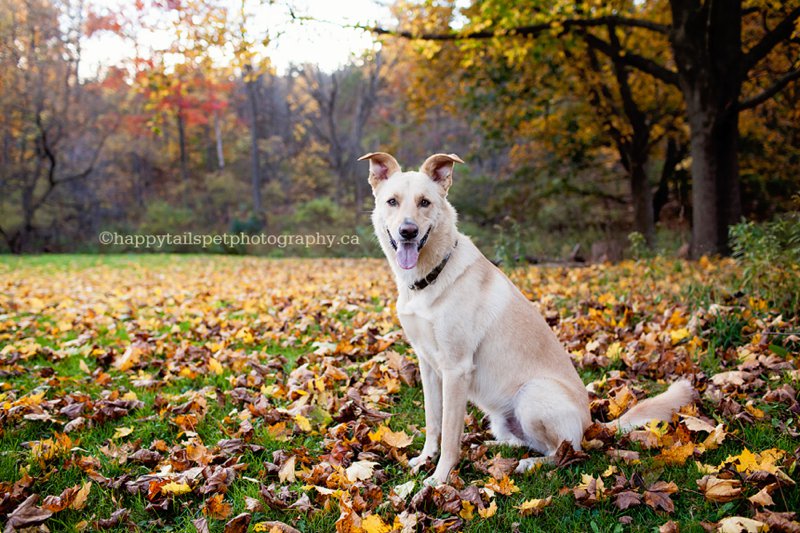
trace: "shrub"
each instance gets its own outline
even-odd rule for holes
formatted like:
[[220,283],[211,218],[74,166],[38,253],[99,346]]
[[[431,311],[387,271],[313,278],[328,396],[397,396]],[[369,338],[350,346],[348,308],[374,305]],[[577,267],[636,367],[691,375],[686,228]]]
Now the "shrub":
[[[800,303],[800,237],[800,212],[795,211],[765,223],[743,222],[729,228],[734,258],[743,268],[743,275],[739,281],[740,289],[747,295],[765,300],[773,307],[783,312],[795,313]],[[800,197],[796,200],[800,203]]]

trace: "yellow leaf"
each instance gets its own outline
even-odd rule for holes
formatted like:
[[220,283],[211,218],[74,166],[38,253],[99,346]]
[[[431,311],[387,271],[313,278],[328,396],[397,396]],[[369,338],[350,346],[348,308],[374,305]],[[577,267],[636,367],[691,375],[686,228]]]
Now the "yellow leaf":
[[479,515],[483,518],[489,518],[495,515],[497,508],[496,501],[492,500],[487,508],[478,510]]
[[361,526],[361,530],[365,533],[388,533],[393,529],[390,525],[385,523],[379,515],[373,514],[362,519]]
[[514,507],[518,509],[521,516],[537,515],[546,507],[551,504],[552,498],[550,495],[549,497],[542,499],[533,499],[522,502],[519,506]]
[[690,336],[690,331],[686,328],[682,328],[670,331],[670,337],[673,345],[676,344]]
[[500,480],[493,478],[486,482],[485,487],[503,495],[509,495],[520,491],[519,487],[516,486],[515,482],[506,475]]
[[92,483],[93,482],[89,481],[84,483],[80,490],[76,493],[75,498],[71,504],[69,508],[76,510],[80,510],[84,509],[87,500],[91,489]]
[[413,442],[413,438],[402,430],[395,432],[386,427],[382,434],[382,441],[388,445],[395,448],[404,448],[408,446]]
[[695,449],[695,445],[692,442],[684,444],[677,443],[670,448],[662,450],[661,454],[655,457],[656,459],[661,461],[665,464],[670,465],[683,465],[689,457],[693,455]]
[[173,481],[167,483],[160,488],[161,492],[165,494],[182,495],[188,493],[192,491],[191,487],[185,482],[178,483]]
[[462,508],[458,515],[467,520],[472,520],[474,517],[474,510],[475,506],[470,502],[466,500],[462,500]]
[[307,417],[299,414],[295,416],[295,421],[297,425],[302,431],[311,433],[312,429],[310,421]]
[[133,428],[129,427],[120,427],[115,429],[115,431],[112,437],[112,439],[124,438],[125,437],[129,435],[134,432]]
[[209,370],[217,375],[221,375],[224,370],[221,364],[217,359],[212,357],[208,360],[208,364]]

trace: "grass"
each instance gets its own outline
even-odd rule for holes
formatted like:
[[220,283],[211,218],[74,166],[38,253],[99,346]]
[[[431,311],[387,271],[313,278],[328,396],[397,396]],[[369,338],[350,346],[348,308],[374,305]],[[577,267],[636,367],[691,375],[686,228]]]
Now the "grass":
[[[247,373],[226,365],[220,376],[205,371],[187,377],[173,376],[153,390],[135,387],[136,372],[105,368],[90,350],[65,350],[64,345],[88,331],[93,336],[86,346],[119,354],[133,339],[146,338],[162,351],[140,370],[164,378],[171,352],[189,345],[202,346],[225,339],[229,347],[263,363],[283,355],[287,373],[316,348],[315,342],[347,339],[367,323],[386,333],[398,327],[391,319],[393,291],[382,272],[358,271],[359,280],[341,278],[343,271],[320,272],[340,264],[200,256],[58,256],[0,257],[0,276],[6,277],[0,315],[0,353],[10,353],[28,344],[39,346],[36,354],[22,360],[23,373],[8,372],[12,365],[0,365],[0,389],[8,402],[44,390],[47,400],[78,392],[97,399],[111,391],[134,392],[145,406],[119,419],[75,432],[72,448],[42,465],[24,444],[53,437],[63,426],[56,422],[24,420],[3,423],[0,433],[0,482],[15,483],[26,473],[35,479],[30,492],[51,496],[88,480],[76,461],[86,455],[100,460],[100,473],[107,478],[144,475],[152,471],[144,466],[118,462],[102,449],[140,441],[143,447],[158,439],[173,447],[189,438],[157,405],[157,399],[205,388],[216,392],[206,414],[193,431],[208,447],[232,434],[231,414],[242,410],[229,394],[237,377]],[[512,496],[495,498],[499,510],[493,517],[466,522],[464,532],[525,531],[655,531],[669,519],[679,523],[683,532],[705,531],[701,524],[734,515],[752,516],[753,508],[745,498],[723,504],[709,502],[695,484],[702,475],[691,459],[682,466],[663,466],[653,458],[657,453],[632,446],[642,454],[642,462],[633,466],[614,462],[601,452],[590,452],[588,461],[564,468],[547,467],[513,478],[520,490]],[[622,339],[640,323],[649,324],[677,308],[687,316],[694,310],[680,300],[702,273],[710,281],[716,276],[688,264],[653,260],[597,270],[573,283],[574,272],[527,269],[510,273],[526,294],[559,312],[561,338],[584,335],[581,347],[603,328]],[[150,511],[148,499],[94,483],[85,510],[62,510],[46,523],[52,531],[73,531],[124,506],[141,531],[195,532],[192,520],[201,516],[202,498],[194,495],[173,498],[168,511]],[[627,477],[636,472],[646,479],[673,481],[681,488],[673,497],[675,512],[659,513],[643,505],[620,512],[610,498],[591,508],[580,508],[569,489],[580,483],[582,474],[599,475],[614,463]],[[781,430],[773,421],[796,421],[796,417],[756,398],[755,406],[768,414],[754,424],[720,416],[709,399],[700,400],[702,412],[725,423],[730,437],[717,449],[705,452],[702,463],[715,465],[747,448],[754,451],[777,447],[792,455],[800,443]],[[287,441],[277,440],[262,421],[254,418],[252,443],[264,450],[244,453],[238,461],[245,467],[225,494],[234,515],[245,511],[245,497],[258,498],[259,482],[278,482],[264,475],[265,462],[272,462],[273,451],[306,448],[313,457],[325,452],[323,433],[295,434]],[[707,376],[735,368],[727,353],[751,342],[754,316],[748,312],[713,316],[704,324],[693,360]],[[409,432],[424,427],[422,388],[404,386],[388,397],[391,429]],[[332,532],[340,515],[334,501],[332,508],[309,514],[269,509],[253,513],[253,523],[279,519],[303,531]],[[391,459],[381,463],[389,479],[381,486],[385,497],[391,488],[412,479],[420,483],[426,474],[412,474]],[[605,367],[584,366],[579,372],[586,383],[606,379],[611,371],[632,371],[621,359]],[[773,494],[778,511],[800,509],[798,489],[786,487]],[[554,502],[539,515],[522,517],[516,508],[522,501],[550,496]],[[779,336],[772,344],[787,360],[796,361],[798,344]],[[465,459],[459,465],[460,476],[468,483],[487,478]],[[662,389],[654,370],[639,377],[638,384],[652,392]],[[488,453],[521,458],[526,450],[501,447]],[[238,339],[232,334],[250,325],[255,333],[253,341]],[[364,359],[342,359],[341,366],[351,373]],[[211,531],[222,531],[225,520],[208,519]],[[44,303],[41,311],[30,310],[32,294]],[[128,437],[115,438],[115,430],[126,427],[134,429]],[[624,325],[611,325],[627,308],[631,310]],[[423,436],[417,431],[411,452],[421,449]],[[577,329],[583,319],[597,321],[584,332]],[[404,353],[409,348],[398,341],[391,349]],[[377,511],[390,521],[391,509],[379,507]],[[291,483],[292,490],[303,491],[303,481]],[[619,523],[622,516],[631,516],[630,526]],[[337,301],[343,286],[352,291]],[[108,373],[108,381],[98,382],[100,373]],[[777,383],[793,382],[785,373]],[[67,319],[72,329],[58,328]],[[303,326],[305,316],[318,317]],[[87,312],[96,305],[99,317]]]

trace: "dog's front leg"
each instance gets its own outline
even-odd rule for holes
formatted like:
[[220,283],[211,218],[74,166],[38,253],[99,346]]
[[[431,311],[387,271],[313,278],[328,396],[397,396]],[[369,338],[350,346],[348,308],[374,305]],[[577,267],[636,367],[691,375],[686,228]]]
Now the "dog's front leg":
[[459,368],[444,369],[442,373],[443,416],[441,454],[434,473],[425,483],[434,485],[446,483],[452,469],[458,462],[460,455],[461,442],[464,426],[464,420],[466,412],[467,398],[472,376],[472,371]]
[[426,428],[425,444],[421,453],[409,461],[409,466],[415,471],[425,464],[427,460],[433,457],[438,453],[442,424],[442,381],[433,368],[420,356],[419,363],[423,387]]

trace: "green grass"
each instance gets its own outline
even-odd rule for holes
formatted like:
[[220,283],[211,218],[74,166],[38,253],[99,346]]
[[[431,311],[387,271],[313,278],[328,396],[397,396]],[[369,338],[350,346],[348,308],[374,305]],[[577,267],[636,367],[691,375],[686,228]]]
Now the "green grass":
[[[521,491],[509,497],[497,496],[498,513],[487,519],[477,518],[465,524],[464,532],[533,531],[573,531],[577,532],[654,531],[669,519],[679,523],[683,532],[704,532],[700,522],[714,522],[726,516],[753,514],[746,498],[722,505],[707,501],[694,483],[701,476],[691,459],[683,466],[662,467],[652,458],[657,453],[640,449],[643,462],[633,466],[615,463],[602,452],[590,452],[588,461],[562,469],[547,467],[513,478]],[[103,390],[134,391],[146,406],[112,422],[77,432],[75,449],[42,467],[22,445],[27,442],[51,437],[61,428],[48,422],[28,422],[0,428],[0,482],[16,482],[25,470],[36,480],[31,491],[49,496],[88,479],[70,458],[88,454],[101,460],[101,474],[110,478],[128,474],[133,477],[150,472],[145,466],[120,465],[99,451],[112,440],[116,427],[132,427],[133,433],[118,443],[140,439],[144,448],[157,438],[176,445],[186,436],[153,406],[157,395],[173,395],[208,387],[216,389],[221,402],[209,401],[209,411],[194,430],[208,446],[230,436],[222,420],[239,405],[228,396],[234,374],[227,367],[222,375],[201,374],[194,379],[180,377],[154,390],[136,389],[129,373],[108,369],[112,382],[101,386],[80,367],[82,360],[92,372],[100,365],[91,355],[75,354],[56,361],[40,354],[25,361],[25,372],[0,376],[1,386],[24,396],[49,382],[41,373],[48,367],[58,379],[50,385],[46,398],[79,390],[97,399]],[[130,509],[130,518],[143,531],[194,532],[191,520],[199,517],[202,499],[196,496],[175,498],[167,513],[146,511],[148,500],[94,484],[85,511],[62,510],[46,523],[52,531],[74,531],[82,520],[107,517],[120,506]],[[628,476],[636,472],[646,479],[673,481],[681,488],[673,498],[676,510],[667,516],[642,505],[620,512],[610,498],[589,509],[578,506],[571,492],[559,495],[560,490],[578,485],[582,474],[600,475],[612,463]],[[140,256],[40,256],[24,258],[0,256],[0,272],[22,269],[32,276],[45,276],[55,270],[81,273],[98,267],[150,273],[186,262],[238,265],[240,258],[144,255]],[[324,452],[322,435],[296,435],[288,443],[275,440],[260,421],[255,419],[253,443],[263,447],[263,451],[243,453],[239,462],[245,466],[225,497],[233,506],[232,516],[245,511],[245,497],[258,498],[258,483],[245,478],[263,479],[259,475],[275,450],[307,447],[313,456]],[[730,436],[719,449],[706,452],[700,461],[715,465],[746,447],[754,451],[776,447],[793,454],[799,443],[770,422],[782,407],[757,402],[755,406],[768,412],[764,421],[750,424],[726,420]],[[707,376],[727,369],[724,353],[747,342],[746,320],[735,314],[716,317],[704,329],[708,346],[695,358]],[[389,423],[394,430],[425,427],[422,388],[402,386],[386,408],[393,416]],[[271,510],[253,513],[252,524],[265,520],[282,520],[303,531],[322,532],[333,531],[339,514],[335,504],[331,510],[309,514]],[[314,325],[307,329],[308,342],[286,347],[279,343],[231,344],[232,349],[241,349],[264,360],[266,354],[287,357],[286,372],[295,367],[298,358],[309,352],[312,339],[331,334]],[[12,339],[35,334],[58,321],[47,313],[35,315],[24,311],[5,315],[15,325],[34,317],[37,325],[22,330],[0,329],[0,350]],[[134,331],[125,329],[126,321],[116,321],[117,329],[97,328],[92,343],[102,348],[119,347],[131,340]],[[180,321],[175,333],[169,320],[152,336],[163,336],[163,344],[173,348],[183,343],[202,344],[191,336],[192,323]],[[381,463],[389,478],[382,487],[385,496],[391,488],[414,478],[419,484],[427,474],[412,474],[389,459]],[[620,282],[639,273],[633,269],[606,271],[598,282],[625,302],[630,297]],[[538,516],[522,517],[514,507],[527,499],[553,497],[553,503]],[[794,487],[775,493],[776,509],[800,510],[800,492]],[[669,269],[653,261],[640,281],[653,284],[666,275],[682,275],[680,269]],[[50,336],[40,335],[35,340],[41,346],[55,348],[76,337],[75,331]],[[235,304],[221,297],[216,308],[230,311],[230,320],[252,321],[258,317],[235,308]],[[626,370],[618,360],[609,368],[580,369],[584,381],[598,380],[612,370]],[[555,300],[563,316],[581,307],[581,296],[568,295]],[[460,476],[468,483],[487,478],[465,460],[459,464]],[[358,309],[342,309],[333,314],[339,324],[349,325],[360,314]],[[526,450],[501,447],[488,453],[522,458]],[[640,309],[633,317],[633,324],[654,319],[658,313]],[[380,313],[389,301],[370,296],[369,312]],[[776,339],[775,347],[796,354],[798,346],[795,342]],[[675,296],[661,293],[650,300],[656,305]],[[212,531],[222,531],[224,521],[208,520]],[[704,399],[701,411],[714,416],[714,406]],[[143,370],[154,374],[159,371],[155,358]],[[423,438],[416,436],[410,455],[421,449]],[[650,391],[660,390],[657,383],[642,381]],[[625,527],[618,520],[625,515],[634,519]],[[300,491],[303,482],[296,481],[291,488]],[[402,344],[392,347],[402,352],[408,348]]]

